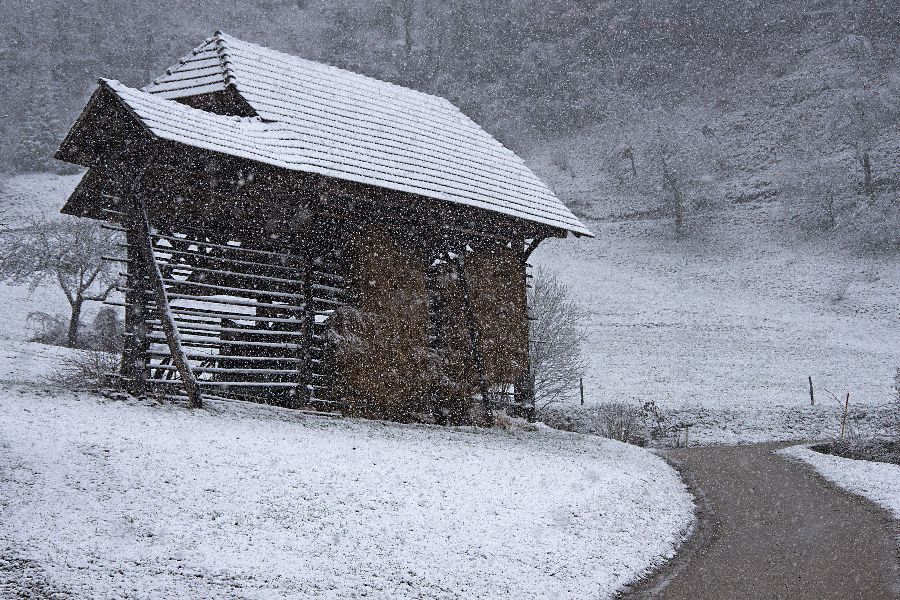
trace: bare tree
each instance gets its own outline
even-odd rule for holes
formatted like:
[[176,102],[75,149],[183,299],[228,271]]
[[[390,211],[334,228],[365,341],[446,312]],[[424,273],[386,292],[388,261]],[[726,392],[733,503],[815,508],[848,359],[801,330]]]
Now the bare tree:
[[585,333],[580,324],[582,312],[578,305],[572,300],[568,289],[552,272],[538,268],[535,274],[533,285],[528,294],[528,299],[531,316],[530,348],[531,376],[534,384],[535,402],[542,408],[573,395],[578,388],[579,378],[584,374],[585,364],[581,347],[585,339]]
[[782,204],[787,217],[803,229],[815,233],[833,231],[838,225],[840,216],[853,192],[847,178],[840,168],[815,156],[802,155],[795,158],[786,160],[781,179],[781,191],[788,201]]
[[697,203],[704,187],[711,179],[713,143],[709,138],[712,134],[668,111],[662,111],[655,116],[655,128],[645,149],[644,171],[650,175],[654,188],[662,192],[661,199],[673,218],[675,235],[679,240],[685,236],[685,217],[692,203]]
[[112,263],[102,260],[102,256],[111,252],[117,240],[115,233],[101,228],[96,222],[85,219],[59,218],[52,220],[33,220],[23,227],[7,231],[0,240],[0,279],[17,284],[28,284],[32,292],[47,280],[55,281],[63,291],[70,307],[70,317],[65,344],[71,348],[77,346],[79,324],[84,302],[104,301],[116,286],[119,275]]
[[854,149],[863,179],[863,191],[870,204],[876,203],[876,184],[872,153],[876,142],[895,122],[898,110],[896,98],[891,98],[888,89],[872,89],[867,83],[855,81],[850,83],[841,100],[834,105],[827,127],[831,137],[837,142],[849,145]]

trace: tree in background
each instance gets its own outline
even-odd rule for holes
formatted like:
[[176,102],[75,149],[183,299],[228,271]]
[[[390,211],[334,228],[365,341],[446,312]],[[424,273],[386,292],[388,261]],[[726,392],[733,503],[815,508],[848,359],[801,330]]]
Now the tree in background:
[[73,348],[78,344],[78,330],[84,303],[104,301],[115,288],[119,278],[117,267],[112,263],[101,259],[104,254],[111,254],[118,239],[113,232],[101,228],[97,222],[86,219],[58,218],[53,220],[33,220],[22,228],[6,231],[0,241],[0,279],[16,284],[28,284],[32,292],[47,279],[55,281],[63,291],[70,307],[70,316],[66,338],[66,345]]
[[530,328],[530,358],[536,404],[539,409],[574,395],[577,391],[586,366],[582,353],[582,345],[586,336],[580,325],[582,311],[570,295],[569,290],[552,272],[538,268],[535,274],[532,287],[528,290],[528,304],[531,317]]
[[830,134],[836,141],[850,146],[854,149],[863,179],[863,191],[870,204],[876,203],[877,185],[872,155],[875,144],[883,132],[884,127],[893,123],[897,113],[897,97],[886,98],[883,91],[872,89],[864,82],[856,81],[849,89],[845,90],[843,98],[835,104],[827,127]]
[[662,204],[673,218],[675,238],[680,239],[686,235],[685,216],[690,209],[704,203],[703,193],[705,185],[713,180],[714,158],[714,145],[709,133],[673,112],[661,111],[653,121],[655,127],[644,148],[643,170],[650,178],[650,183],[660,194]]
[[786,201],[783,205],[791,222],[799,225],[801,229],[813,232],[831,232],[838,226],[841,215],[846,211],[848,199],[853,195],[852,184],[839,167],[816,157],[803,156],[798,158],[786,159],[782,177],[781,193],[787,196]]

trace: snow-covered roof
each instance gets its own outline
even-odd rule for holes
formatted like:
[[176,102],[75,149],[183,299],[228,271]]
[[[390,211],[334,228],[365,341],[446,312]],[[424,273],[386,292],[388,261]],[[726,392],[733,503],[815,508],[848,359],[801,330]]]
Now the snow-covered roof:
[[[157,137],[296,170],[407,192],[496,212],[584,235],[593,235],[513,151],[509,150],[445,99],[255,45],[218,32],[141,91],[111,80],[104,82]],[[252,109],[256,117],[224,116],[188,107],[175,100],[225,90],[230,86]]]

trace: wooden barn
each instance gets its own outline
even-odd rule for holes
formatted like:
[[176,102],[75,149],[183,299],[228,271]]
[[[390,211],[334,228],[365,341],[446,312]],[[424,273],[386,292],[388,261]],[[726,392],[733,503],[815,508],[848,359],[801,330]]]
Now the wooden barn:
[[140,91],[113,80],[102,80],[55,156],[89,169],[63,209],[66,214],[102,220],[123,231],[123,255],[107,258],[122,265],[126,337],[120,376],[131,393],[185,397],[198,406],[204,397],[223,397],[404,420],[420,419],[462,423],[483,421],[491,402],[525,410],[534,403],[529,383],[527,283],[529,254],[547,237],[592,235],[517,156],[444,99],[216,34]]

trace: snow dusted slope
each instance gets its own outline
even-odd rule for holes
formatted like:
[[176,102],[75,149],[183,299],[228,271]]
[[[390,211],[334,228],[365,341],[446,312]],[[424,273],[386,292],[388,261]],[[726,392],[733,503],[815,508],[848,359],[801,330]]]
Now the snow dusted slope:
[[75,597],[186,598],[456,598],[610,598],[615,590],[670,554],[692,516],[692,500],[675,472],[659,458],[644,450],[597,438],[551,431],[511,432],[412,426],[306,416],[264,406],[210,403],[204,410],[108,401],[92,395],[46,392],[27,386],[4,384],[0,403],[0,547],[40,566],[53,587],[70,590]]
[[802,444],[779,451],[781,455],[805,462],[834,484],[852,493],[860,495],[881,506],[892,514],[895,518],[900,519],[900,466],[892,464],[850,459],[819,453]]
[[571,289],[586,311],[588,368],[585,381],[589,402],[636,399],[653,400],[668,409],[703,407],[709,409],[740,407],[760,424],[766,422],[768,406],[809,406],[808,376],[812,375],[818,394],[817,405],[836,406],[825,390],[839,394],[850,391],[852,406],[888,403],[895,370],[900,363],[900,321],[896,318],[900,299],[900,266],[894,256],[864,256],[825,244],[786,242],[778,232],[779,207],[768,204],[748,204],[707,216],[705,227],[691,239],[677,242],[671,238],[671,222],[650,220],[590,223],[599,237],[562,243],[546,241],[532,257],[532,262],[555,272]]

